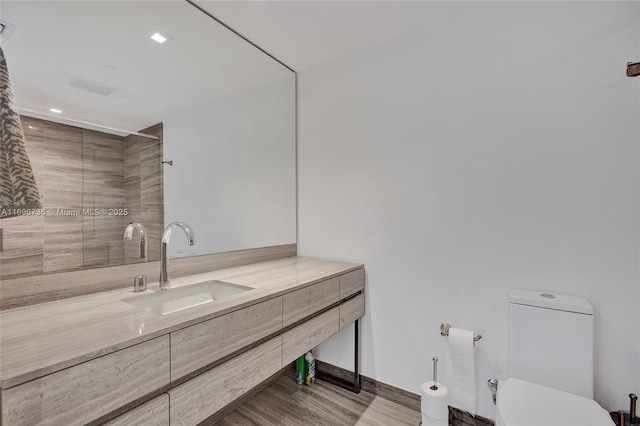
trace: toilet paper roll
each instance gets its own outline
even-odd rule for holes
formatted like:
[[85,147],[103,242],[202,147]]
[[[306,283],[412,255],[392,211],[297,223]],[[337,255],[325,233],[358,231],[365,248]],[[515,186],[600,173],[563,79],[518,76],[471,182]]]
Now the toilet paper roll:
[[432,380],[421,385],[421,409],[423,416],[427,416],[433,419],[448,419],[448,389],[440,383],[437,383],[438,390],[432,390],[431,387],[434,383]]
[[473,415],[475,415],[476,398],[474,348],[473,331],[458,329],[451,327],[449,330],[449,336],[448,340],[452,359],[453,375],[452,406],[468,412]]
[[435,419],[423,414],[422,417],[422,426],[449,426],[448,417],[439,419]]

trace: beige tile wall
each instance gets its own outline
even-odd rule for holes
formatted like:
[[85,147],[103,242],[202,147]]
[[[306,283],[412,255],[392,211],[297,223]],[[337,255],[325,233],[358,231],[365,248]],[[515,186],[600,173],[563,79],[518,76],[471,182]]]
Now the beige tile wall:
[[[161,123],[141,131],[142,133],[149,134],[159,137],[159,141],[135,135],[130,135],[124,138],[124,201],[129,213],[126,219],[126,223],[137,222],[144,224],[148,234],[148,259],[151,261],[160,259],[160,239],[164,228],[163,205],[162,157],[163,159],[162,143],[163,127]],[[124,259],[126,264],[138,262],[139,258],[138,244],[132,241],[126,243],[124,247]]]
[[[125,225],[134,220],[143,223],[151,236],[149,243],[150,260],[159,260],[159,239],[163,228],[162,199],[162,142],[136,136],[122,137],[24,116],[22,120],[27,148],[46,212],[46,216],[27,216],[2,219],[3,249],[0,253],[0,279],[9,279],[78,269],[120,265],[126,260],[137,263],[137,244],[132,241],[125,244],[122,237]],[[81,213],[83,209],[121,209],[127,207],[132,215],[92,216]],[[149,129],[151,133],[162,136],[162,124]]]
[[[83,130],[83,187],[82,196],[84,209],[121,209],[125,207],[124,194],[124,138],[90,130]],[[83,268],[121,265],[124,259],[124,253],[123,234],[126,218],[120,215],[108,216],[99,216],[83,215],[82,219],[83,227]]]

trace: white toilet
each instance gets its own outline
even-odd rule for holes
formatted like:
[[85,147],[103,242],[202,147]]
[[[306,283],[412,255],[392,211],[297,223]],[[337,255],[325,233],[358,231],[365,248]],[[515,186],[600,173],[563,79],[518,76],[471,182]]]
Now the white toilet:
[[605,426],[614,425],[607,411],[592,399],[593,395],[593,308],[587,300],[577,297],[526,290],[510,290],[510,378],[499,382],[496,404],[496,426]]

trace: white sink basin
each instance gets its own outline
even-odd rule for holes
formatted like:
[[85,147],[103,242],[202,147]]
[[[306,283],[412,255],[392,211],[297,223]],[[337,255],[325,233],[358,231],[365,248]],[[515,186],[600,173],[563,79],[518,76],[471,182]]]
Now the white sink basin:
[[122,300],[138,308],[160,315],[165,315],[230,297],[237,294],[251,290],[254,288],[219,281],[208,281],[204,282],[182,287],[157,291],[153,294],[143,295]]

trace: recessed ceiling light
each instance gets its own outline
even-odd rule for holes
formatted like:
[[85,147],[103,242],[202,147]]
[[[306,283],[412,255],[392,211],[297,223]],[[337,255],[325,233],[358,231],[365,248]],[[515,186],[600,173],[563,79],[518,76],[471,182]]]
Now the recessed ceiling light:
[[161,44],[167,41],[167,37],[166,37],[161,34],[156,32],[152,35],[149,37],[153,40]]
[[50,108],[50,112],[58,114],[62,113],[63,112],[59,109],[55,108]]

